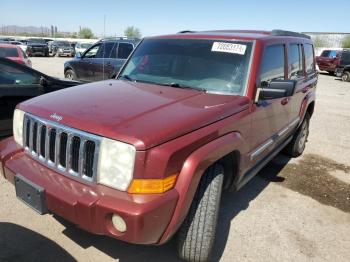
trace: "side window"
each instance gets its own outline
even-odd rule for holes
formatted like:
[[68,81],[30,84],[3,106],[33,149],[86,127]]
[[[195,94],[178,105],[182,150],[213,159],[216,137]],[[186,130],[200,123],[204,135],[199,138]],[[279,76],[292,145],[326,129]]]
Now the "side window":
[[305,66],[306,72],[307,74],[311,74],[315,72],[314,55],[313,49],[313,45],[309,44],[304,44],[304,48],[305,62]]
[[333,50],[332,50],[329,55],[330,58],[335,58],[337,55],[337,51]]
[[275,45],[267,46],[264,51],[263,58],[260,70],[260,81],[263,82],[268,82],[272,80],[281,80],[285,79],[285,73],[284,69],[285,63],[284,49],[285,49],[283,44],[278,44],[280,45]]
[[97,54],[96,53],[96,58],[113,58],[112,51],[117,44],[114,42],[107,42],[103,44],[102,45]]
[[19,66],[12,65],[1,61],[0,64],[0,86],[3,85],[34,85],[39,84],[40,80],[40,76],[30,72]]
[[89,58],[95,58],[97,53],[99,50],[101,46],[101,44],[96,44],[98,45],[93,46],[85,53],[84,57]]
[[115,42],[111,51],[109,58],[113,58],[115,59],[117,58],[118,46],[118,42]]
[[289,71],[289,78],[293,80],[295,79],[303,76],[303,64],[301,44],[290,44],[289,49],[288,55]]
[[128,58],[128,57],[133,50],[133,45],[128,43],[121,43],[119,44],[118,53],[118,58],[120,59],[124,59]]

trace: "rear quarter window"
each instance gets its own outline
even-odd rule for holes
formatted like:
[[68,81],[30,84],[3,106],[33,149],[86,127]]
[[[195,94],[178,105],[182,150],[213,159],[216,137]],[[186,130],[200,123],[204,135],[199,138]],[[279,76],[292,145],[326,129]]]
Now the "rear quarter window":
[[306,73],[309,74],[315,73],[314,53],[313,46],[312,44],[304,44],[304,49],[305,61],[305,65]]

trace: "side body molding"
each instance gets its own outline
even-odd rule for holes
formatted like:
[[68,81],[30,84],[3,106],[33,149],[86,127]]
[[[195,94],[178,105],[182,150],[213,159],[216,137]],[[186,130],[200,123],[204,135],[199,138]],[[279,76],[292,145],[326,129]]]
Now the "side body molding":
[[235,150],[240,152],[244,151],[244,145],[242,136],[237,132],[233,132],[225,135],[214,140],[193,152],[186,160],[183,165],[176,184],[175,189],[180,192],[178,201],[172,218],[165,232],[159,242],[159,244],[165,243],[177,230],[185,219],[191,204],[200,180],[206,169],[224,156]]

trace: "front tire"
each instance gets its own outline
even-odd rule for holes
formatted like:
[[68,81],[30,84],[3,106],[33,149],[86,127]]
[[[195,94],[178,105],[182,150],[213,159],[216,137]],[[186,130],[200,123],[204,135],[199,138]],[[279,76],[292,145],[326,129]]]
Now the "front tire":
[[207,170],[201,179],[188,214],[178,233],[178,254],[180,258],[189,261],[208,261],[212,250],[215,239],[218,215],[219,211],[224,174],[223,168],[220,164],[215,164],[207,169]]
[[300,156],[303,152],[305,148],[307,140],[309,133],[310,114],[307,112],[302,123],[299,128],[298,128],[291,141],[286,147],[283,151],[288,155],[292,157],[296,157]]
[[341,78],[342,80],[342,81],[346,82],[350,82],[350,72],[348,71],[347,71],[343,73]]
[[70,69],[66,70],[64,74],[65,78],[72,80],[76,80],[77,79],[76,75],[74,71]]

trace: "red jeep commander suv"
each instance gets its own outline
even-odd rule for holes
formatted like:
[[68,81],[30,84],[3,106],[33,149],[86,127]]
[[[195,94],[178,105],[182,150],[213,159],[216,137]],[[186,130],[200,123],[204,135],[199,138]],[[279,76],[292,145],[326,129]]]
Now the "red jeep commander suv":
[[183,32],[176,34],[145,38],[133,52],[115,79],[78,86],[40,96],[19,104],[14,113],[13,137],[0,142],[0,169],[5,178],[15,185],[17,197],[40,213],[54,213],[70,221],[83,229],[96,234],[107,235],[127,242],[141,244],[163,244],[177,233],[179,257],[191,261],[208,261],[215,240],[221,194],[223,190],[238,190],[250,180],[267,163],[282,150],[293,157],[302,155],[309,132],[309,122],[314,110],[317,78],[313,45],[308,36],[287,31],[275,30],[271,32],[259,31],[229,31]]

